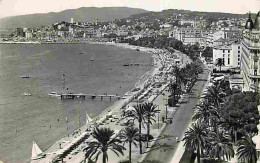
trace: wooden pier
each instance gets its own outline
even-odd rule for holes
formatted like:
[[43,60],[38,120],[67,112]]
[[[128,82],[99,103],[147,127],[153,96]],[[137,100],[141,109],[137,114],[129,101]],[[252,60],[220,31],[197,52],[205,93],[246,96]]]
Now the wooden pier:
[[102,100],[106,98],[110,100],[114,99],[112,98],[117,98],[118,100],[123,99],[124,99],[126,98],[121,96],[115,95],[110,95],[106,94],[102,95],[90,94],[61,94],[61,99],[80,99],[78,98],[84,99],[88,98],[89,99],[98,99]]

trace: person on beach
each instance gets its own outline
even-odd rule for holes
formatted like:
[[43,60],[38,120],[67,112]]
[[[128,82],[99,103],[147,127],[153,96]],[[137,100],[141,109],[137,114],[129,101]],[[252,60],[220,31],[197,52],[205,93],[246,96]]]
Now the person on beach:
[[179,140],[179,139],[176,135],[176,142],[180,141]]

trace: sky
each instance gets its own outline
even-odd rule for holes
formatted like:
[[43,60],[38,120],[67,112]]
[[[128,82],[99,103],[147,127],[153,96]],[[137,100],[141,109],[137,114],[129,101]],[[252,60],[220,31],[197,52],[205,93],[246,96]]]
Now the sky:
[[122,6],[126,7],[141,8],[151,11],[159,11],[167,9],[182,9],[196,11],[222,12],[235,13],[246,14],[244,13],[252,12],[256,13],[256,12],[260,11],[260,0],[0,0],[0,18],[9,16],[22,15],[28,14],[39,13],[58,12],[63,10],[84,7],[117,7]]

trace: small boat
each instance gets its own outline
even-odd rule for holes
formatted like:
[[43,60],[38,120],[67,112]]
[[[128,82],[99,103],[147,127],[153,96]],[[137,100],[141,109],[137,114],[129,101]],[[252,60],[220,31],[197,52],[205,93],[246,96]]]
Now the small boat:
[[60,97],[61,95],[56,92],[52,92],[48,94],[49,96]]
[[27,93],[29,92],[24,92],[23,95],[26,96],[31,96],[33,94]]
[[95,58],[91,57],[91,61],[94,61],[94,59]]
[[36,160],[42,158],[46,156],[34,141],[33,140],[32,151],[31,160]]
[[30,76],[26,75],[25,76],[21,76],[21,78],[30,78]]

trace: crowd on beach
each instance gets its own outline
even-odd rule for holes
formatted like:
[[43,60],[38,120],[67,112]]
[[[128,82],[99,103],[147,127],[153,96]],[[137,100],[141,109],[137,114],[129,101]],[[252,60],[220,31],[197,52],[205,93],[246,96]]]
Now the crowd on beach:
[[[153,71],[146,73],[136,84],[134,88],[125,94],[125,98],[118,101],[112,106],[107,109],[97,117],[92,119],[91,121],[86,120],[86,124],[80,129],[75,131],[72,136],[68,135],[68,137],[61,140],[57,142],[45,152],[49,153],[44,158],[33,162],[43,162],[47,160],[59,160],[61,159],[66,162],[78,162],[84,158],[84,153],[82,150],[86,145],[85,143],[81,143],[78,147],[74,149],[66,156],[61,153],[64,152],[64,148],[71,149],[68,147],[73,145],[72,143],[74,139],[78,139],[80,141],[79,137],[83,137],[83,135],[90,135],[96,127],[108,127],[115,130],[116,133],[118,133],[123,129],[126,124],[126,120],[123,118],[124,113],[135,105],[140,101],[147,102],[153,102],[158,96],[164,92],[168,85],[170,81],[175,80],[175,76],[171,73],[174,65],[179,64],[180,68],[187,63],[192,62],[189,58],[180,52],[176,51],[172,53],[167,50],[158,49],[142,47],[134,46],[127,44],[121,43],[117,43],[91,42],[97,44],[103,44],[110,45],[136,50],[150,54],[153,57],[154,65]],[[94,139],[90,136],[84,141],[90,141]],[[165,102],[164,102],[161,107],[165,106]]]

